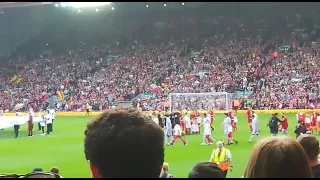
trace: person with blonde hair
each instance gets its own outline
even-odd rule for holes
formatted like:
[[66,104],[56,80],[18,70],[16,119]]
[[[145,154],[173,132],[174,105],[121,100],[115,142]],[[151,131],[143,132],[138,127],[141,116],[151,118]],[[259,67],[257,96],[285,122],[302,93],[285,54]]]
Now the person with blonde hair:
[[169,173],[169,164],[165,162],[164,161],[162,168],[161,173],[159,177],[162,178],[172,178],[174,177],[170,174]]
[[285,136],[278,137],[272,137],[260,140],[254,147],[250,156],[247,164],[245,169],[244,178],[311,178],[312,176],[311,168],[310,168],[307,156],[300,144],[295,139]]

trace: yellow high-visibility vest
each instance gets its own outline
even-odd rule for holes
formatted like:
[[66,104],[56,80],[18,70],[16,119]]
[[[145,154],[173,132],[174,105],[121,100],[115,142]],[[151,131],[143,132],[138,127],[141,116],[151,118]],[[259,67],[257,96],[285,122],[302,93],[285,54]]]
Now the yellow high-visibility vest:
[[224,171],[228,170],[229,166],[229,161],[227,156],[229,151],[228,149],[224,148],[222,148],[220,155],[219,157],[219,148],[215,149],[217,150],[214,150],[213,162],[219,165],[220,168]]

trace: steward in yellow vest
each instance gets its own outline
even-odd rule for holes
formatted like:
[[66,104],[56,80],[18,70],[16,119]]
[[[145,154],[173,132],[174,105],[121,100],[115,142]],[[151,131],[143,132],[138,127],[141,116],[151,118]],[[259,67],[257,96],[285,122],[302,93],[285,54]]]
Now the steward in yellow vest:
[[232,158],[230,150],[227,149],[223,147],[223,143],[220,141],[218,141],[217,144],[217,149],[213,150],[210,158],[210,162],[216,163],[222,170],[226,176],[229,169],[232,170],[231,168],[234,167],[230,164],[232,163]]

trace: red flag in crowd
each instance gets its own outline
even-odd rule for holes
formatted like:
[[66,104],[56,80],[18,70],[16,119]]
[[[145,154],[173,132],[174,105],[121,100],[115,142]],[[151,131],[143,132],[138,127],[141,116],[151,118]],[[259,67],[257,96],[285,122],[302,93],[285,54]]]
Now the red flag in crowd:
[[279,57],[279,53],[276,51],[272,53],[272,57],[274,58],[278,58]]

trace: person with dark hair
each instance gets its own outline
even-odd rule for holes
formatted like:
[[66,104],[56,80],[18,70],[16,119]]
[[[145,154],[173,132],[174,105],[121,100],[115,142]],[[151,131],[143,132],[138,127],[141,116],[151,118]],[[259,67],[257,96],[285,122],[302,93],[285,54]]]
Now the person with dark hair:
[[172,127],[173,130],[175,123],[176,125],[175,121],[175,117],[174,113],[170,113],[170,119]]
[[158,115],[158,122],[159,124],[158,125],[162,128],[164,128],[164,124],[163,119],[160,113]]
[[274,113],[270,119],[268,124],[266,125],[269,127],[271,135],[276,136],[278,134],[279,128],[279,123],[281,123],[280,119],[276,116],[279,114],[275,113]]
[[319,141],[316,136],[309,134],[303,134],[299,136],[297,140],[303,148],[307,155],[309,160],[309,164],[313,173],[313,177],[316,178],[320,178],[320,165],[318,161],[319,151]]
[[84,150],[87,159],[90,165],[90,168],[93,178],[158,178],[160,174],[164,160],[164,137],[162,129],[141,112],[135,108],[117,108],[117,109],[105,111],[88,123],[85,131]]
[[[180,124],[180,117],[180,113],[179,112],[175,112],[174,115],[174,123],[176,124]],[[182,129],[182,126],[180,125],[181,127]]]
[[188,176],[188,178],[225,178],[225,176],[223,172],[219,166],[215,163],[211,162],[202,162],[193,167]]
[[19,134],[20,125],[19,122],[19,116],[20,112],[19,114],[17,111],[16,116],[13,121],[14,132],[15,138],[17,138]]
[[50,171],[51,173],[55,174],[59,174],[60,171],[59,170],[57,167],[52,167]]
[[32,173],[38,173],[43,172],[42,168],[34,168],[32,171]]
[[304,122],[302,121],[298,121],[298,125],[297,125],[295,130],[294,133],[296,134],[296,138],[297,138],[302,134],[306,134],[308,131],[306,126]]

